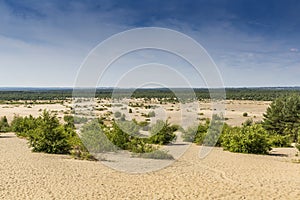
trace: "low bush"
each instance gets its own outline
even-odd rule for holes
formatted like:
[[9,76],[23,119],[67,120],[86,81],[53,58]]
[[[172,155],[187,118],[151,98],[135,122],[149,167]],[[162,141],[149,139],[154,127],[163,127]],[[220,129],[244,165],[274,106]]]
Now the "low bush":
[[85,147],[87,148],[90,153],[98,153],[110,151],[114,151],[115,149],[115,147],[107,138],[101,127],[101,126],[97,120],[94,120],[86,124],[81,128],[80,135],[81,140]]
[[148,139],[149,143],[162,145],[167,144],[174,140],[176,137],[176,135],[174,133],[174,127],[172,127],[168,121],[165,122],[161,120],[157,120],[156,124],[154,124],[151,128],[151,135]]
[[155,112],[154,111],[150,111],[148,114],[148,116],[149,118],[154,117],[155,117]]
[[207,120],[206,124],[199,124],[198,126],[190,127],[182,134],[183,141],[188,142],[193,142],[199,145],[202,145],[207,132],[209,126],[209,122]]
[[120,118],[122,116],[121,112],[117,111],[114,113],[114,117],[116,118]]
[[69,135],[68,134],[65,130],[63,126],[59,124],[59,122],[56,116],[54,115],[50,115],[50,113],[46,111],[44,111],[41,118],[40,116],[36,121],[37,125],[35,129],[32,129],[28,131],[28,137],[30,146],[34,149],[31,149],[36,152],[41,152],[59,154],[64,154],[69,153],[70,149],[71,151],[71,146],[68,142]]
[[6,117],[7,116],[3,116],[2,118],[1,116],[0,123],[0,132],[9,132],[11,130],[9,124],[8,125],[8,121]]
[[271,149],[271,144],[270,144],[266,130],[262,128],[262,126],[258,124],[253,124],[255,125],[249,126],[227,128],[227,130],[223,132],[222,138],[222,142],[221,144],[224,149],[233,152],[247,153],[262,154],[267,154]]
[[157,151],[153,151],[148,153],[139,154],[139,157],[150,159],[159,159],[174,160],[174,158],[170,153],[169,155],[166,151],[160,150],[155,150]]
[[28,138],[29,136],[29,131],[31,131],[37,128],[38,124],[37,122],[39,119],[40,118],[35,118],[31,115],[28,116],[30,117],[25,116],[27,117],[14,116],[14,117],[11,123],[11,130],[16,133],[17,136],[19,137],[23,137]]
[[269,135],[269,141],[272,147],[290,147],[291,145],[291,137],[288,135],[281,135],[274,133]]

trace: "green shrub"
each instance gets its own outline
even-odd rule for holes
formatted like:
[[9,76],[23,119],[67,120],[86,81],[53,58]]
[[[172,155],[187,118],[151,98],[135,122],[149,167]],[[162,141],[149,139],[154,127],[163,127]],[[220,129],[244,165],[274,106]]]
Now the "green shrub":
[[229,128],[224,132],[223,133],[222,138],[222,142],[221,144],[224,149],[233,152],[247,153],[262,154],[267,154],[271,149],[271,145],[269,142],[267,133],[265,129],[263,129],[261,125],[257,124],[250,126],[237,127]]
[[222,116],[214,115],[212,117],[212,121],[209,123],[209,121],[205,122],[210,124],[206,126],[208,126],[208,128],[206,134],[201,138],[203,138],[202,145],[209,146],[221,146],[221,137],[223,125],[224,124],[222,120],[223,118]]
[[159,145],[167,144],[174,140],[176,137],[176,135],[174,133],[174,128],[170,125],[168,121],[165,122],[161,120],[157,120],[156,124],[154,124],[151,128],[151,137],[149,137],[148,141],[153,144],[161,144]]
[[1,116],[0,123],[0,132],[9,132],[10,131],[10,127],[8,123],[8,121],[6,117],[7,116],[3,116],[2,118]]
[[13,122],[12,120],[11,125],[11,130],[16,133],[17,136],[19,137],[23,137],[28,138],[29,136],[29,131],[31,131],[37,128],[38,124],[38,120],[39,122],[40,118],[35,118],[32,116],[30,114],[28,118],[27,116],[23,118],[24,117],[14,116]]
[[150,111],[148,114],[148,116],[149,118],[154,117],[155,117],[155,112],[154,111]]
[[157,150],[155,151],[154,151],[147,153],[140,154],[139,157],[150,159],[161,159],[174,160],[174,157],[170,154],[169,154],[165,151],[161,150]]
[[116,149],[115,148],[107,138],[101,127],[101,126],[97,120],[94,120],[86,124],[81,128],[80,135],[81,140],[84,145],[88,150],[91,153],[98,153],[110,151],[114,151]]
[[254,119],[250,118],[248,119],[241,124],[244,126],[249,126],[253,125],[253,120]]
[[39,119],[37,123],[38,124],[36,128],[28,131],[28,135],[29,143],[32,148],[33,151],[37,152],[41,152],[59,154],[64,154],[68,153],[71,149],[71,147],[68,141],[69,136],[62,125],[60,125],[58,120],[56,116],[54,115],[50,115],[50,113],[46,111],[44,111],[42,115]]
[[270,134],[269,139],[269,141],[272,147],[290,147],[291,145],[291,139],[289,135],[281,135],[274,133],[276,134]]
[[110,141],[115,145],[120,148],[124,150],[127,150],[128,148],[128,144],[130,141],[130,136],[121,129],[115,121],[113,124],[112,130],[107,133],[107,136]]
[[247,111],[246,113],[245,111],[243,114],[243,117],[247,117],[248,115]]
[[203,142],[207,131],[209,126],[209,122],[207,120],[207,123],[203,125],[204,124],[199,124],[198,126],[190,127],[188,127],[187,131],[183,132],[182,136],[183,140],[183,141],[188,142],[193,142],[199,145],[202,145]]
[[132,138],[128,144],[128,148],[131,152],[138,153],[148,153],[153,151],[156,149],[150,144],[146,143],[146,141],[140,138],[133,138],[133,140]]

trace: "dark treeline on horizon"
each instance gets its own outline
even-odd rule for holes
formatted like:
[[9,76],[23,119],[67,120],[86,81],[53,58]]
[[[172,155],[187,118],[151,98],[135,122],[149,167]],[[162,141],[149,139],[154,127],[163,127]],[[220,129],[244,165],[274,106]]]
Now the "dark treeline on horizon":
[[[12,88],[14,89],[6,88],[0,88],[0,100],[3,101],[31,100],[63,100],[68,98],[72,98],[73,94],[73,88]],[[169,88],[135,89],[124,89],[102,88],[98,88],[95,93],[95,97],[101,98],[120,97],[146,98],[175,98],[179,96],[184,96],[191,97],[191,89],[177,88],[167,89]],[[237,100],[264,100],[269,101],[273,100],[278,97],[296,93],[300,95],[300,87],[278,87],[274,88],[270,87],[265,87],[263,88],[226,88],[226,99]],[[210,99],[210,94],[208,89],[202,88],[194,88],[194,93],[199,100],[204,99]],[[86,93],[83,93],[86,91],[82,89],[76,91],[80,91],[75,94],[79,94],[81,90],[83,94],[89,94],[95,90],[92,89]],[[218,92],[218,89],[211,89],[210,92]]]

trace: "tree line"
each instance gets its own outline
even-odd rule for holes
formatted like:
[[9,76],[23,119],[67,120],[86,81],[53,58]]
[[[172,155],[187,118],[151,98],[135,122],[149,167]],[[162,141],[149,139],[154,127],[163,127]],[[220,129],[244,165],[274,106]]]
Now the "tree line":
[[[178,97],[183,99],[187,98],[191,98],[195,94],[196,98],[200,100],[205,99],[210,99],[210,92],[218,92],[218,89],[212,89],[210,90],[202,88],[194,88],[194,94],[191,93],[190,89],[178,88],[169,89],[167,88],[145,89],[138,89],[133,91],[132,89],[115,89],[109,88],[107,89],[97,89],[95,92],[95,97],[100,98],[111,98],[113,94],[113,96],[117,98],[127,97],[140,98],[156,98],[174,101],[179,101]],[[300,88],[226,88],[226,98],[232,100],[259,100],[272,101],[280,97],[284,96],[288,96],[294,94],[300,95]],[[32,100],[34,101],[43,100],[64,100],[72,97],[73,93],[73,89],[43,89],[21,90],[14,91],[5,90],[0,91],[0,100],[3,103],[7,103],[7,101]],[[86,91],[82,90],[82,94],[78,93],[80,95],[87,95],[94,91]]]

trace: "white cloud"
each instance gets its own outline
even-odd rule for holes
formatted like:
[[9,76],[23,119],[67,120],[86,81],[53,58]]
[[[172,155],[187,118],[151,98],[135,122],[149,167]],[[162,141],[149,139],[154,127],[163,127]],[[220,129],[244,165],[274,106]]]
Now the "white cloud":
[[300,51],[296,48],[290,48],[290,52],[297,52]]

